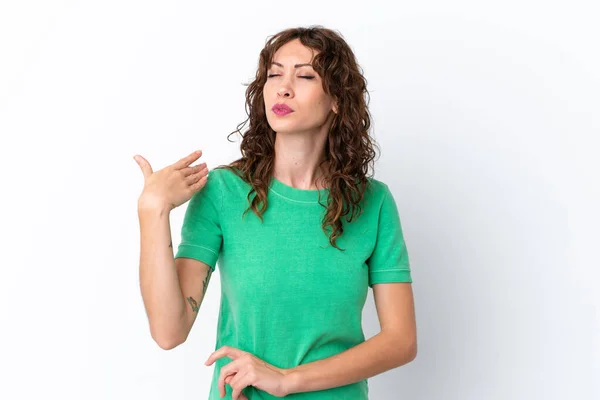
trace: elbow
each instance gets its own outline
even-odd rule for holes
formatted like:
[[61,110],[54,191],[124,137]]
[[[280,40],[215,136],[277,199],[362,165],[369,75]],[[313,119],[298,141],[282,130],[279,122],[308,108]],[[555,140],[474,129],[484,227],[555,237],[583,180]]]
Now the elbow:
[[397,367],[407,364],[411,362],[416,358],[417,354],[417,341],[401,341],[398,345],[398,341],[395,349],[397,349],[395,358]]
[[414,341],[407,347],[406,352],[405,351],[407,363],[411,362],[416,358],[417,354],[417,343],[418,342]]
[[163,340],[154,339],[155,341],[161,349],[166,350],[170,350],[176,347],[185,342],[185,340],[172,340],[161,339]]
[[389,339],[390,343],[390,349],[393,356],[391,359],[395,368],[411,362],[416,358],[417,354],[417,342],[415,334],[412,337],[408,338],[404,335],[393,333]]
[[153,332],[152,333],[152,337],[155,342],[161,349],[166,350],[170,350],[180,345],[185,342],[187,338],[182,338],[178,336],[172,335],[159,335]]

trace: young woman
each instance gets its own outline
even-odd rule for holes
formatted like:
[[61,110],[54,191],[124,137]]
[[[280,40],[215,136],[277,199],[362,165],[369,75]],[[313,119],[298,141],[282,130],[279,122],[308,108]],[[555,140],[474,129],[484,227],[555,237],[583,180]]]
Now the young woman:
[[[318,26],[285,30],[271,37],[261,52],[256,79],[247,87],[246,98],[250,124],[241,143],[242,158],[209,171],[205,164],[189,166],[202,155],[198,151],[156,173],[141,156],[136,156],[146,182],[138,203],[141,231],[140,277],[142,294],[153,338],[162,348],[170,349],[186,341],[218,261],[221,284],[221,293],[216,346],[204,365],[215,365],[209,399],[269,399],[278,398],[359,400],[368,398],[368,378],[412,361],[417,352],[411,269],[396,204],[388,185],[366,175],[375,155],[374,142],[369,135],[370,119],[366,101],[366,82],[349,46],[337,32]],[[372,290],[382,331],[365,342],[360,318],[369,286]],[[188,201],[177,252],[173,257],[168,217],[170,210]]]

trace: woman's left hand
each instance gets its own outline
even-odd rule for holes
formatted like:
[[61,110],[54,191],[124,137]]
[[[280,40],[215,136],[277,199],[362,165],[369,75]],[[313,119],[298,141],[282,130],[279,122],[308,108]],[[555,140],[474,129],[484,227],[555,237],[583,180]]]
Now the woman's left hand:
[[233,388],[232,397],[233,400],[244,400],[248,398],[242,393],[242,389],[248,386],[253,386],[270,394],[277,397],[283,397],[287,395],[287,382],[284,378],[288,375],[288,370],[282,369],[269,364],[250,353],[230,346],[223,346],[210,355],[204,365],[210,366],[216,360],[225,356],[230,357],[233,361],[221,368],[218,384],[221,397],[225,397],[226,391],[225,384],[227,383]]

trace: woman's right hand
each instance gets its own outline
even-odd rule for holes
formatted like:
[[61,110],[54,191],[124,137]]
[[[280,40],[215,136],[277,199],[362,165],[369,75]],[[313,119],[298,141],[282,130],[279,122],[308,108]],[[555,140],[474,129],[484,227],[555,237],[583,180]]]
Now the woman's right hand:
[[169,212],[173,209],[188,201],[194,193],[202,189],[207,182],[208,170],[205,163],[190,167],[189,165],[199,158],[202,154],[201,149],[158,171],[154,172],[148,161],[140,155],[133,157],[140,167],[144,177],[144,185],[143,190],[138,200],[138,209],[159,209],[166,208]]

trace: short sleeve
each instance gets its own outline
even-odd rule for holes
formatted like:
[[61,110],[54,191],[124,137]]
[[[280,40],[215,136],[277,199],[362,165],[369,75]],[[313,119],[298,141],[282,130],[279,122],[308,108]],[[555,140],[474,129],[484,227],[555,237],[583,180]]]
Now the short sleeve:
[[214,271],[216,267],[216,263],[218,259],[222,244],[222,233],[220,221],[220,217],[223,201],[219,178],[212,169],[209,173],[209,177],[204,187],[197,192],[193,194],[188,202],[181,230],[181,240],[175,258],[192,258],[203,262],[209,265]]
[[377,230],[377,236],[375,246],[373,251],[367,262],[369,270],[369,286],[380,283],[401,282],[407,282],[412,283],[410,264],[406,244],[404,238],[397,206],[393,196],[388,186],[384,184],[383,196],[380,209]]

